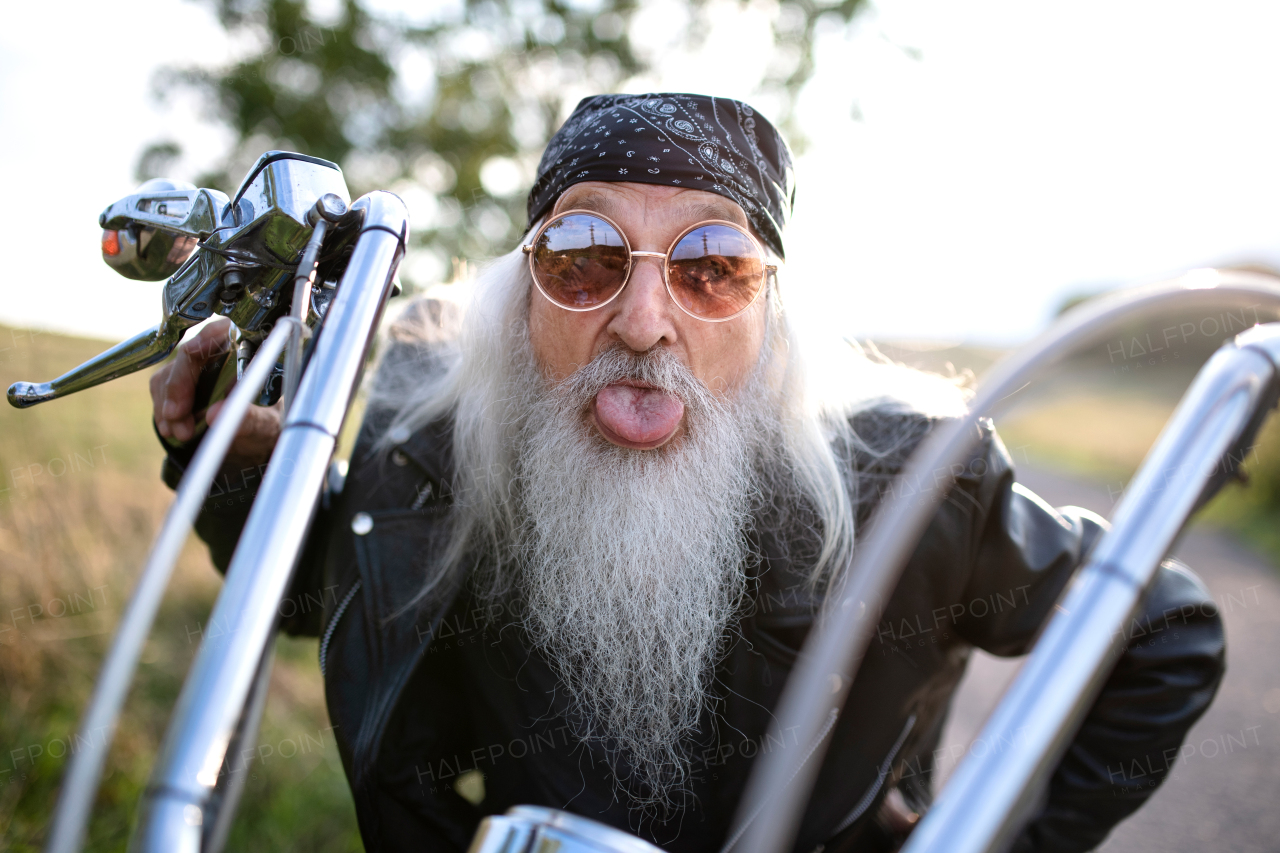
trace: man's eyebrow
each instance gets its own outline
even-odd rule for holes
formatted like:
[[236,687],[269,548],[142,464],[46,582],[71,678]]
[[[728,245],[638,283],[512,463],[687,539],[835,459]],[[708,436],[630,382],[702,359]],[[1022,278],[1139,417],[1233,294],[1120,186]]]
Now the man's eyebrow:
[[604,194],[593,192],[586,192],[564,206],[563,210],[574,209],[581,209],[594,211],[614,219],[618,218],[618,205],[614,198]]
[[742,225],[746,225],[747,221],[742,211],[734,206],[717,202],[699,202],[682,204],[685,217],[692,221],[700,221],[708,219],[716,219],[730,221]]

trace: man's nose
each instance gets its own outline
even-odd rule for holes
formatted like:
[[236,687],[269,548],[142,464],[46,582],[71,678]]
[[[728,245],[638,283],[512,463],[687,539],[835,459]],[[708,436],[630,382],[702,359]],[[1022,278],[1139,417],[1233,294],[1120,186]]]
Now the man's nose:
[[623,291],[616,300],[617,308],[608,326],[608,332],[635,352],[644,352],[661,343],[674,344],[677,338],[673,314],[675,307],[666,289],[662,273],[663,259],[643,256],[634,258],[630,277]]

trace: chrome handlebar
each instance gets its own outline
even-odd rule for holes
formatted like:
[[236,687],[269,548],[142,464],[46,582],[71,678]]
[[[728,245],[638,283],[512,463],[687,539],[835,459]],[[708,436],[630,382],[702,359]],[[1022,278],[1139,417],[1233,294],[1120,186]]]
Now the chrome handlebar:
[[373,193],[358,200],[352,207],[363,215],[360,236],[281,433],[228,570],[225,583],[209,621],[223,627],[218,639],[204,639],[180,696],[142,805],[142,815],[132,848],[138,851],[209,850],[205,827],[216,826],[218,814],[208,812],[225,758],[275,629],[279,605],[286,592],[307,533],[336,444],[407,237],[407,212],[398,198],[387,193]]
[[[211,617],[229,628],[217,641],[204,640],[182,690],[143,801],[130,849],[138,851],[220,850],[238,798],[237,775],[221,773],[230,747],[256,730],[265,698],[278,605],[288,586],[386,301],[396,290],[395,273],[408,241],[408,214],[400,198],[374,191],[351,204],[340,171],[331,163],[285,152],[264,154],[231,200],[214,190],[149,185],[106,210],[99,221],[113,236],[107,248],[136,253],[114,267],[131,278],[152,278],[164,259],[136,254],[137,247],[167,247],[167,263],[184,238],[198,246],[172,273],[164,287],[162,323],[48,383],[16,383],[9,391],[10,402],[20,408],[87,388],[163,360],[190,326],[217,313],[232,319],[240,383],[233,388],[216,426],[204,438],[186,472],[120,624],[80,728],[108,735],[85,739],[67,767],[46,849],[52,853],[75,853],[81,846],[108,749],[136,665],[179,553],[248,408],[281,371],[289,393],[283,427]],[[302,343],[312,338],[305,370]]]
[[1041,800],[1053,772],[1131,636],[1126,626],[1191,513],[1205,495],[1205,484],[1222,468],[1223,457],[1240,458],[1233,450],[1242,442],[1249,443],[1280,392],[1280,322],[1250,329],[1219,350],[1201,370],[1117,506],[1111,530],[1102,537],[1065,592],[1032,651],[981,732],[980,742],[1000,746],[966,759],[904,847],[905,853],[982,853],[1007,849]]
[[[757,760],[738,812],[733,840],[722,853],[779,853],[789,848],[826,747],[829,723],[842,708],[854,674],[868,646],[882,610],[916,544],[955,477],[944,472],[960,470],[979,438],[977,421],[994,413],[998,405],[1046,369],[1084,346],[1099,342],[1123,325],[1165,308],[1221,308],[1225,302],[1267,307],[1280,313],[1280,286],[1268,275],[1198,269],[1175,281],[1127,291],[1086,303],[1068,314],[1040,338],[1002,359],[983,380],[966,416],[936,428],[910,458],[899,483],[936,482],[937,487],[922,494],[913,489],[891,487],[873,517],[867,534],[841,576],[843,585],[828,594],[823,611],[807,639],[775,712],[771,734],[777,738],[783,731],[811,750],[774,750]],[[951,839],[940,834],[930,851],[950,850]],[[1194,489],[1197,499],[1206,485],[1203,481],[1177,487]],[[1191,509],[1171,522],[1180,531]],[[1104,629],[1108,638],[1121,626],[1119,622]],[[1015,822],[1025,815],[1006,813],[1004,819]],[[1147,570],[1153,572],[1162,550]],[[1069,720],[1061,725],[1069,736]]]
[[212,483],[253,398],[267,380],[273,363],[291,338],[291,321],[280,324],[268,338],[226,403],[223,419],[207,434],[187,470],[117,629],[80,726],[81,732],[106,732],[105,737],[89,741],[72,757],[64,777],[46,848],[49,853],[74,853],[80,849],[111,740],[138,662],[174,567]]

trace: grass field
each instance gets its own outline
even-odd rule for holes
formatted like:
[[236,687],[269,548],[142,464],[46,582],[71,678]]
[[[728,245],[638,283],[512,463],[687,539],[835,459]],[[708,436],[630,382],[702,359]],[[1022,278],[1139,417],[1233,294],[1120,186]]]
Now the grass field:
[[[1095,389],[1066,387],[1052,399],[1040,401],[1016,411],[998,427],[1017,459],[1086,477],[1105,486],[1113,499],[1117,501],[1171,414],[1176,401],[1160,395],[1143,395],[1124,388]],[[1204,524],[1236,532],[1280,568],[1280,418],[1273,417],[1264,427],[1242,466],[1246,481],[1229,483],[1193,520],[1193,524]]]
[[[69,747],[111,634],[171,496],[158,477],[162,453],[150,430],[146,371],[24,412],[0,405],[0,851],[36,851],[43,841]],[[348,851],[361,849],[353,808],[325,710],[314,641],[281,638],[258,748],[228,850],[266,851]],[[1176,399],[1177,380],[1125,384],[1081,368],[1027,390],[998,425],[1017,462],[1061,467],[1107,484],[1118,495],[1161,427]],[[110,758],[86,850],[124,851],[134,808],[221,582],[198,541],[188,543],[142,661]],[[1280,536],[1273,521],[1280,498],[1280,427],[1273,422],[1250,463],[1255,482],[1249,489],[1232,488],[1208,509],[1207,520],[1239,529],[1280,559]],[[0,383],[52,378],[105,348],[105,343],[0,327]],[[991,350],[885,348],[888,355],[932,368],[983,371],[1000,353]]]
[[[1094,353],[1084,353],[1016,394],[994,421],[1016,464],[1030,464],[1054,469],[1097,482],[1118,500],[1211,348],[1206,346],[1175,367],[1149,366],[1144,371],[1118,370]],[[1280,417],[1270,418],[1245,460],[1246,483],[1230,483],[1192,521],[1231,530],[1267,555],[1280,568]],[[980,376],[1001,354],[989,349],[881,346],[887,356],[923,368],[947,373],[969,371]]]

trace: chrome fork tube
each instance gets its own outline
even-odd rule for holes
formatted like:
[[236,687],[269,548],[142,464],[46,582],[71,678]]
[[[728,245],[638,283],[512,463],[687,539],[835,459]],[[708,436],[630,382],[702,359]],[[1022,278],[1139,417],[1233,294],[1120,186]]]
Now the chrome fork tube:
[[293,323],[285,322],[272,331],[249,366],[241,383],[232,391],[216,424],[210,429],[185,474],[122,618],[80,725],[79,750],[73,753],[65,772],[46,847],[47,853],[73,853],[80,848],[118,718],[142,651],[182,547],[245,414],[267,380],[273,365],[291,337]]
[[241,721],[263,655],[274,634],[279,604],[284,596],[309,527],[324,476],[356,386],[407,237],[407,211],[392,193],[374,192],[358,200],[352,207],[363,212],[362,231],[316,344],[229,567],[225,583],[209,621],[220,628],[218,637],[206,636],[181,693],[145,796],[131,850],[153,853],[210,849],[201,826],[221,824],[211,806],[213,792],[228,756],[227,749]]

